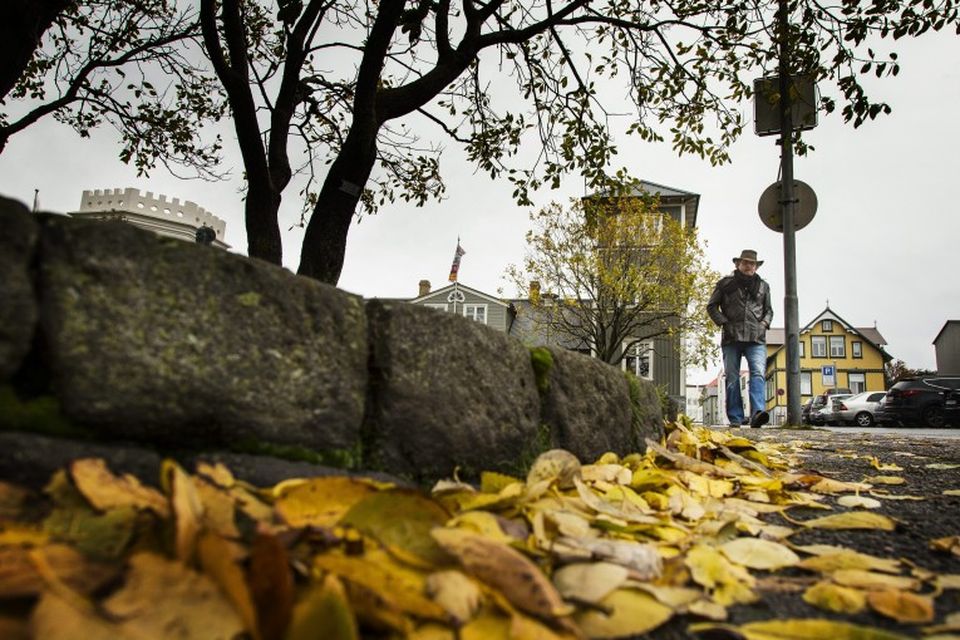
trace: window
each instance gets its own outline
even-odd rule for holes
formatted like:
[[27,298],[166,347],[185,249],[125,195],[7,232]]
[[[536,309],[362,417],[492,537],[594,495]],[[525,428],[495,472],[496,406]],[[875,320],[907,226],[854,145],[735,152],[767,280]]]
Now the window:
[[808,371],[801,371],[800,376],[800,391],[801,395],[812,395],[812,373]]
[[817,358],[825,358],[827,354],[826,351],[826,336],[811,336],[811,345],[812,357]]
[[822,331],[827,332],[832,332],[832,327],[833,325],[832,320],[823,320],[822,323]]
[[845,357],[845,338],[842,336],[829,336],[830,352],[830,357],[841,358]]
[[802,358],[805,357],[805,343],[801,340],[799,341],[798,342],[798,357]]
[[640,378],[651,380],[653,379],[653,345],[649,342],[638,343],[631,347],[623,361],[623,368]]
[[775,383],[773,378],[766,378],[765,383],[766,399],[769,403],[775,396]]
[[848,385],[852,393],[856,394],[864,392],[866,389],[865,373],[859,372],[860,373],[850,372],[848,375]]
[[855,358],[863,358],[862,351],[862,342],[858,341],[854,341],[851,343],[852,357]]
[[465,304],[463,307],[463,315],[468,318],[486,325],[486,318],[487,304]]
[[447,309],[447,305],[442,303],[425,303],[423,306],[445,312]]
[[886,394],[886,392],[878,392],[870,394],[867,398],[867,402],[879,402]]

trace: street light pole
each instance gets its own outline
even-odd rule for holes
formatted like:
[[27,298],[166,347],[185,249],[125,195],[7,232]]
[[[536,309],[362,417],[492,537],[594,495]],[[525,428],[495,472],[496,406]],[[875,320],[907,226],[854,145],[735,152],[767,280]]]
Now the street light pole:
[[778,15],[779,39],[779,94],[781,162],[781,200],[783,228],[785,288],[784,306],[785,314],[785,340],[787,363],[787,422],[791,425],[799,425],[801,421],[798,301],[797,290],[795,229],[796,201],[794,193],[793,154],[793,108],[790,93],[791,77],[789,61],[789,20],[787,0],[779,0]]

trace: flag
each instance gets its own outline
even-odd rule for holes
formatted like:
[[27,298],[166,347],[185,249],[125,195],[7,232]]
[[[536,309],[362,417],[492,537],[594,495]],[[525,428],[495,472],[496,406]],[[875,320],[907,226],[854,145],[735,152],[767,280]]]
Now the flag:
[[448,280],[451,282],[456,282],[457,280],[459,267],[461,258],[466,253],[461,246],[458,237],[457,245],[449,276]]

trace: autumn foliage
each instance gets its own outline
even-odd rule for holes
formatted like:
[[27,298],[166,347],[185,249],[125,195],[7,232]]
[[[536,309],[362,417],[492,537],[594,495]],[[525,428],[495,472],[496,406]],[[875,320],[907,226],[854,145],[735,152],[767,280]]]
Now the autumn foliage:
[[[646,454],[606,455],[587,465],[562,449],[542,453],[523,479],[485,472],[478,487],[453,479],[440,482],[429,493],[363,478],[327,477],[288,480],[266,489],[237,480],[225,466],[200,463],[192,476],[171,460],[163,464],[158,490],[111,471],[101,459],[80,459],[55,474],[40,496],[9,482],[0,484],[0,632],[3,638],[287,638],[541,639],[630,637],[648,633],[671,620],[682,620],[690,633],[743,638],[897,638],[897,634],[835,619],[868,610],[915,631],[955,633],[960,627],[955,613],[935,625],[937,599],[960,586],[960,575],[940,575],[897,559],[872,556],[837,545],[797,545],[789,540],[798,531],[894,530],[898,523],[869,509],[890,496],[883,487],[898,484],[892,468],[874,458],[861,482],[844,482],[813,473],[792,473],[794,449],[682,423],[671,425],[665,442],[649,442]],[[797,597],[833,617],[756,621],[734,627],[725,622],[732,608],[772,597]],[[931,541],[940,552],[960,555],[960,537]],[[818,518],[789,515],[798,506],[829,512]],[[840,498],[872,498],[843,508]]]

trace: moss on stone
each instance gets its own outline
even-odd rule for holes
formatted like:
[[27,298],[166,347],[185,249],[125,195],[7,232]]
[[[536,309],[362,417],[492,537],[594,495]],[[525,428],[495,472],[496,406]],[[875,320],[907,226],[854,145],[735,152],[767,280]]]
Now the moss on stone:
[[538,427],[535,439],[529,443],[519,455],[514,465],[504,471],[508,474],[519,477],[525,477],[531,467],[537,458],[543,453],[554,447],[552,437],[552,431],[549,425],[542,423]]
[[243,306],[248,307],[253,307],[259,305],[262,296],[258,293],[252,291],[236,295],[237,302]]
[[553,356],[549,349],[542,347],[530,347],[531,363],[534,371],[537,388],[541,395],[548,391],[550,383],[550,375],[554,365],[554,361]]
[[253,439],[245,439],[235,443],[230,447],[234,452],[255,455],[262,455],[295,462],[304,462],[347,470],[358,470],[362,468],[362,461],[360,444],[348,449],[335,449],[319,451],[302,446],[264,442]]
[[61,412],[59,400],[53,396],[47,395],[22,400],[11,386],[4,385],[0,387],[0,430],[21,431],[45,435],[88,439],[93,437],[92,432],[72,424]]

